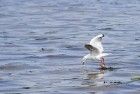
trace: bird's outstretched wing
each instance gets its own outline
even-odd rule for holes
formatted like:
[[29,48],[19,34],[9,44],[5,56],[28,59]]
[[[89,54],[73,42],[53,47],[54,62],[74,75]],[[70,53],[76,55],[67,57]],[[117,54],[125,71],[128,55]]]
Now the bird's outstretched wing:
[[90,53],[94,54],[92,53],[96,54],[94,55],[99,54],[99,49],[89,44],[85,44],[85,48],[87,48],[90,52]]
[[103,49],[102,42],[102,38],[105,36],[102,34],[100,34],[98,35],[92,39],[91,40],[89,44],[93,46],[94,47],[96,47],[99,51],[101,54],[104,50]]

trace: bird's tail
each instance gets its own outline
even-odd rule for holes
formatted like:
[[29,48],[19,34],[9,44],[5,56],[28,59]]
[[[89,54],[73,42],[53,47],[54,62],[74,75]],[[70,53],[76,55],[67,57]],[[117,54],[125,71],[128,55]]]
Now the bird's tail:
[[110,54],[108,53],[102,53],[103,58],[104,56],[108,56]]

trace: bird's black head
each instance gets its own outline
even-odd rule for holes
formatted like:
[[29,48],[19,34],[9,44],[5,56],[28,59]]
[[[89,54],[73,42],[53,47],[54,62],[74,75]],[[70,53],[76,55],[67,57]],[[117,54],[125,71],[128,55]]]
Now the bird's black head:
[[102,37],[104,37],[104,34],[102,34]]

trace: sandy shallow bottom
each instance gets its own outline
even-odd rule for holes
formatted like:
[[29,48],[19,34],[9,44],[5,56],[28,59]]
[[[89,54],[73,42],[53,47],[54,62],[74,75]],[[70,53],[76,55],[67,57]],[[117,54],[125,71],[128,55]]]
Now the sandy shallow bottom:
[[[140,25],[140,0],[1,0],[0,3],[0,93],[3,94],[140,94]],[[89,61],[83,66],[81,62],[81,58],[89,52],[84,48],[84,44],[86,43],[93,37],[100,33],[106,34],[103,41],[105,52],[112,54],[105,58],[105,60],[107,67],[112,67],[112,69],[102,70],[99,69],[99,63],[96,61]]]

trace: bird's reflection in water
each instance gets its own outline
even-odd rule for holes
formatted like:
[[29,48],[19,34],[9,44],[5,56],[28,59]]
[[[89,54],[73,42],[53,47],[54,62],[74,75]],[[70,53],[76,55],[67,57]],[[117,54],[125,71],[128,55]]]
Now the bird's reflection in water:
[[102,79],[103,79],[104,75],[105,70],[104,72],[104,70],[100,70],[99,72],[95,72],[87,73],[87,77],[89,80]]
[[89,71],[91,72],[87,71],[86,70],[86,74],[84,75],[86,75],[86,79],[83,81],[82,85],[87,86],[103,86],[104,84],[104,76],[106,72],[106,70],[100,70],[97,72],[93,71],[95,72],[91,71],[93,72]]

